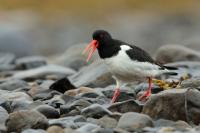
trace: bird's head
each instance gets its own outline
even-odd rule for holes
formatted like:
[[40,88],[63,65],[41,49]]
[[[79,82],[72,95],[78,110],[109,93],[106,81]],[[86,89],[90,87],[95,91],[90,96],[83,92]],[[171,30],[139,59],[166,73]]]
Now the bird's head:
[[107,31],[103,30],[96,30],[93,34],[92,36],[93,40],[88,44],[90,45],[87,45],[83,52],[83,54],[87,52],[89,53],[86,61],[88,62],[92,56],[96,49],[98,49],[100,45],[102,45],[108,40],[113,38],[111,36]]

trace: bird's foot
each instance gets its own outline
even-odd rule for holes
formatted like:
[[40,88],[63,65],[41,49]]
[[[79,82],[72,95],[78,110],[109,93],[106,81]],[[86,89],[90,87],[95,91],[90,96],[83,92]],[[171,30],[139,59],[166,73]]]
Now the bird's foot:
[[151,91],[147,90],[142,96],[140,96],[138,100],[140,101],[144,101],[148,100],[148,99],[151,95]]
[[120,95],[120,89],[118,88],[116,88],[114,94],[112,98],[112,101],[110,102],[114,103],[119,95]]

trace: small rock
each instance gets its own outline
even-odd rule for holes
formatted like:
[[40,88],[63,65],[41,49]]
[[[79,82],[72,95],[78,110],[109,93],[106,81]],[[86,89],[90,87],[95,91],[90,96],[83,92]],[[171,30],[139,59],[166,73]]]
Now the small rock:
[[51,126],[47,129],[47,133],[65,133],[63,128],[62,128],[59,126]]
[[44,57],[38,56],[27,56],[25,57],[24,57],[16,59],[15,63],[17,68],[18,69],[23,70],[35,68],[43,66],[47,64],[46,59]]
[[19,132],[25,129],[33,128],[34,129],[46,129],[48,125],[48,121],[45,116],[40,113],[36,111],[18,111],[20,112],[16,112],[9,114],[9,118],[6,120],[6,124],[8,132]]
[[76,130],[77,131],[81,133],[87,133],[92,132],[96,129],[101,127],[100,126],[93,124],[89,123],[85,125]]
[[53,83],[50,87],[50,89],[55,90],[59,92],[64,93],[64,92],[72,89],[76,89],[76,87],[71,83],[67,77],[65,77],[63,78],[58,80]]
[[59,118],[60,116],[59,112],[54,108],[52,106],[46,105],[40,105],[34,109],[36,110],[45,116],[50,119],[53,118]]
[[180,88],[192,88],[190,87],[195,88],[199,90],[200,90],[200,79],[198,78],[199,79],[191,78],[193,79],[188,79],[181,82],[180,86],[182,87]]
[[97,128],[93,130],[93,133],[114,133],[114,130],[110,128]]
[[13,79],[21,79],[28,80],[39,79],[43,79],[48,75],[57,75],[58,77],[62,77],[71,75],[75,73],[75,71],[69,68],[67,68],[55,65],[48,65],[44,66],[37,68],[32,69],[19,72],[17,72],[10,78]]
[[23,110],[28,110],[29,108],[29,104],[31,103],[26,101],[20,100],[13,100],[10,105],[11,109],[11,113],[12,112]]
[[88,66],[81,68],[78,73],[75,74],[69,77],[71,82],[73,82],[75,86],[80,87],[80,86],[95,87],[105,87],[111,84],[114,84],[115,82],[110,73],[111,72],[108,72],[106,65],[101,61],[97,61],[99,62],[95,62]]
[[61,105],[65,105],[66,104],[71,103],[76,100],[75,98],[70,96],[64,95],[55,95],[54,97],[48,100],[44,101],[45,103],[49,105],[54,107],[55,108],[60,108]]
[[135,100],[127,100],[127,101],[115,103],[108,107],[109,110],[113,112],[118,112],[122,113],[131,112],[141,112],[142,110],[142,106],[138,104]]
[[143,128],[148,126],[151,127],[153,126],[153,122],[151,118],[148,115],[136,113],[134,112],[129,112],[124,114],[123,114],[119,120],[118,125],[117,123],[117,127],[128,130],[129,131],[134,131],[134,130]]
[[159,62],[163,63],[163,64],[171,62],[182,61],[200,61],[200,54],[199,52],[183,46],[181,45],[165,45],[161,47],[157,50],[156,56],[156,60]]
[[24,88],[28,86],[28,83],[22,80],[16,79],[14,80],[9,80],[1,84],[0,85],[0,89],[2,90],[6,90],[11,91],[15,90],[19,88]]
[[111,112],[101,105],[97,104],[93,104],[81,110],[81,114],[85,116],[86,117],[100,118],[104,116],[105,115],[110,115],[113,113]]
[[[115,119],[108,116],[103,116],[103,117],[99,119],[95,119],[91,121],[90,120],[87,122],[91,122],[91,123],[99,125],[104,128],[115,128],[117,125],[117,121]],[[92,117],[91,119],[93,119]]]
[[[168,90],[162,91],[163,92],[151,96],[150,98],[145,104],[143,108],[143,113],[148,115],[155,119],[162,119],[160,118],[171,120],[175,120],[173,121],[180,120],[187,121],[187,120],[191,121],[196,124],[200,123],[200,103],[199,96],[200,98],[200,93],[198,90],[194,89],[186,90],[188,89],[170,89],[172,90]],[[185,106],[187,103],[187,107]]]
[[49,124],[52,125],[59,125],[66,128],[71,128],[75,129],[79,127],[78,124],[75,123],[82,122],[86,122],[86,121],[85,117],[81,116],[82,115],[79,115],[75,116],[65,117],[57,119],[53,119],[49,120]]
[[23,133],[46,133],[46,131],[41,129],[27,129],[22,132]]
[[83,93],[95,92],[95,90],[91,88],[87,87],[80,87],[80,88],[66,91],[64,94],[70,96],[75,96],[80,94]]
[[[60,107],[60,113],[61,115],[65,114],[72,115],[72,113],[75,115],[79,115],[80,114],[82,109],[87,107],[91,105],[91,103],[86,100],[82,99],[78,99],[80,100],[77,100],[68,105],[64,105]],[[74,112],[73,109],[74,110],[76,110],[75,114]]]
[[77,131],[70,128],[65,128],[64,131],[64,133],[81,133]]
[[27,94],[23,92],[12,92],[4,90],[0,90],[0,97],[1,99],[5,99],[7,101],[23,101],[28,103],[32,103],[32,98]]

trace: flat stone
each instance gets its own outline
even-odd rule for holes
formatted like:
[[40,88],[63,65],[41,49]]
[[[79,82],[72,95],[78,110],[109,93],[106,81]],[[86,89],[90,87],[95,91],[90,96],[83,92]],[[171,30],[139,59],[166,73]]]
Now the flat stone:
[[94,88],[95,87],[105,87],[111,84],[114,84],[115,82],[110,73],[107,69],[106,65],[101,61],[97,61],[88,66],[81,68],[78,73],[75,74],[69,77],[70,81],[71,81],[75,84],[74,85],[78,87],[85,86]]
[[14,80],[9,80],[1,84],[0,85],[0,89],[2,90],[6,90],[11,91],[15,90],[19,88],[24,88],[28,86],[28,83],[22,80],[16,79]]
[[43,66],[47,64],[47,62],[45,58],[41,56],[25,56],[27,57],[23,57],[16,59],[15,63],[17,68],[18,69],[23,70],[35,68]]
[[71,75],[75,73],[75,71],[69,68],[61,67],[63,66],[53,65],[48,65],[44,66],[37,68],[32,69],[18,72],[14,73],[14,75],[10,78],[13,79],[23,79],[25,80],[38,79],[42,78],[43,80],[46,76],[51,75],[57,75],[58,77],[62,77]]

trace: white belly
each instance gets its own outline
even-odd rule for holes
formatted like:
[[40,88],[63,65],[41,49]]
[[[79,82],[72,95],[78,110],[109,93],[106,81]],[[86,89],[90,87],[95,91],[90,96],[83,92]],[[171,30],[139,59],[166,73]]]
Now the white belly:
[[152,63],[144,62],[140,62],[131,60],[128,56],[124,50],[120,50],[118,54],[116,56],[109,58],[105,59],[105,64],[107,64],[109,69],[113,73],[116,78],[120,80],[129,82],[134,81],[138,79],[139,80],[149,77],[154,77],[161,74],[165,72],[167,72],[167,70],[159,70],[159,66],[151,64]]

